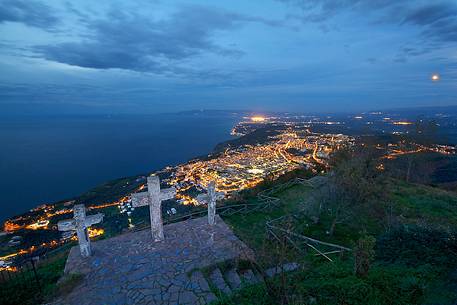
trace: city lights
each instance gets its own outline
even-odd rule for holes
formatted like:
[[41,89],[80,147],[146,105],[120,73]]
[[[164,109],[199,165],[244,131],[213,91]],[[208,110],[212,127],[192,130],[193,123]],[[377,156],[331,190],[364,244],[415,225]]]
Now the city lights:
[[252,118],[251,116],[251,121],[254,122],[262,122],[266,121],[266,118],[262,116],[253,116]]

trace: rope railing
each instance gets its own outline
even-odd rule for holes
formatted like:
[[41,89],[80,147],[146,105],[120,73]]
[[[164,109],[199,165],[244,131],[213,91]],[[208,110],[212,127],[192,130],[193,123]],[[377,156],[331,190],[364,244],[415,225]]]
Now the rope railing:
[[[259,203],[246,203],[217,206],[216,210],[219,215],[226,216],[231,216],[237,214],[245,214],[257,211],[267,211],[279,206],[281,202],[279,198],[271,197],[272,194],[296,184],[308,184],[308,180],[300,178],[296,178],[287,182],[259,192],[257,196]],[[174,223],[203,216],[207,214],[207,209],[201,209],[203,210],[175,217],[166,217],[164,220],[164,225],[167,224]],[[150,224],[145,222],[145,224],[137,225],[129,231],[138,231],[146,229],[150,227]]]
[[[274,200],[266,199],[260,203],[251,203],[233,204],[221,206],[216,207],[217,214],[224,216],[231,216],[237,214],[247,214],[256,211],[264,211],[274,209],[272,208],[277,207],[280,201],[274,198]],[[201,209],[203,210],[187,214],[176,217],[168,217],[164,219],[164,225],[178,222],[186,220],[205,216],[207,213],[207,209]],[[145,223],[142,225],[137,225],[130,231],[138,231],[146,229],[150,227],[150,223]]]
[[[299,215],[293,214],[288,214],[269,221],[266,224],[266,230],[269,235],[279,242],[287,241],[292,247],[302,252],[306,252],[305,248],[310,248],[317,252],[317,255],[321,255],[330,261],[334,261],[327,254],[332,254],[341,253],[345,251],[351,251],[351,249],[343,246],[319,240],[297,233],[292,230],[284,228],[289,224],[293,223],[295,220],[300,218]],[[314,188],[316,186],[309,180],[297,178],[274,188],[261,195],[265,198],[272,200],[276,199],[280,202],[281,200],[276,197],[271,197],[271,195],[280,190],[282,190],[293,185],[293,184],[300,183]],[[318,246],[326,248],[321,250],[317,248]],[[300,243],[304,245],[304,247],[299,247]]]
[[[297,215],[289,214],[266,222],[266,230],[268,234],[278,241],[282,241],[281,237],[298,250],[303,251],[307,248],[311,248],[318,253],[315,255],[320,255],[331,261],[333,260],[327,255],[341,253],[345,251],[352,251],[349,248],[335,244],[318,240],[295,232],[285,228],[284,224],[290,223],[292,218],[297,218]],[[222,216],[231,216],[237,214],[246,214],[258,211],[267,211],[281,206],[281,199],[273,195],[277,193],[298,184],[308,186],[314,188],[314,183],[310,180],[299,178],[294,179],[259,192],[257,195],[258,203],[245,203],[216,206],[217,213]],[[207,209],[202,210],[175,217],[168,217],[164,219],[164,224],[170,224],[207,215]],[[150,227],[150,223],[144,223],[144,225],[137,226],[131,231],[137,231],[146,229]],[[326,249],[317,249],[321,247]]]

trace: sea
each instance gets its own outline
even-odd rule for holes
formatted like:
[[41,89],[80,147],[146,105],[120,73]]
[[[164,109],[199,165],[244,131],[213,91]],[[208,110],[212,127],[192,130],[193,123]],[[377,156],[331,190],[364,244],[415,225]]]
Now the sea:
[[170,165],[176,165],[198,156],[206,155],[212,151],[216,144],[231,139],[230,130],[240,118],[237,114],[196,112],[184,113],[145,115],[102,115],[80,116],[30,116],[2,117],[0,121],[0,221],[25,212],[41,204],[67,199],[78,195],[104,182],[118,178],[153,172]]

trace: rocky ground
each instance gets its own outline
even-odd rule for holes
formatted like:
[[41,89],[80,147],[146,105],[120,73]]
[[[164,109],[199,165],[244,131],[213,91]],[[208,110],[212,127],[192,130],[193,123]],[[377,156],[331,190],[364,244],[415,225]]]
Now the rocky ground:
[[[165,241],[154,243],[149,230],[127,233],[114,238],[103,240],[93,243],[93,256],[85,260],[80,256],[78,247],[73,248],[68,259],[65,272],[69,274],[74,273],[81,273],[85,275],[83,282],[68,295],[54,302],[54,304],[84,305],[95,304],[204,304],[216,299],[206,279],[201,270],[221,262],[237,259],[250,259],[253,255],[251,250],[237,238],[218,215],[215,226],[208,226],[206,217],[184,221],[164,226]],[[229,285],[224,289],[230,292],[230,285],[239,285],[246,272],[238,274],[235,270],[228,270]],[[213,270],[210,277],[215,279],[211,285],[222,285],[223,277],[220,272]],[[246,281],[252,280],[246,277]]]

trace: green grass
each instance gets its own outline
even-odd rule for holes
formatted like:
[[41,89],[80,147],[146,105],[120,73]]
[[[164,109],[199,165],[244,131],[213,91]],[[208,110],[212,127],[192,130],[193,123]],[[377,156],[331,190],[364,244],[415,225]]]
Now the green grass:
[[[395,179],[390,185],[392,193],[391,201],[393,205],[394,213],[403,224],[423,224],[440,227],[457,228],[457,194],[432,187],[406,183]],[[372,214],[370,207],[357,209],[345,220],[337,225],[333,236],[327,235],[333,219],[330,215],[323,213],[318,224],[305,215],[298,219],[294,219],[292,224],[296,232],[310,237],[344,245],[349,245],[359,238],[359,233],[363,231],[376,236],[386,230],[382,218]],[[271,211],[250,213],[245,215],[236,214],[224,218],[238,236],[256,250],[264,246],[265,228],[267,221],[292,213],[297,213],[301,205],[312,192],[312,188],[301,185],[296,185],[272,195],[281,199],[281,206]],[[256,203],[258,199],[250,199],[251,202]]]
[[[234,230],[235,234],[248,244],[253,248],[259,250],[264,246],[265,234],[265,226],[268,221],[296,211],[299,206],[306,198],[306,197],[312,189],[310,187],[298,184],[271,196],[280,198],[282,204],[280,207],[268,212],[256,212],[245,214],[237,214],[230,216],[224,217],[224,221]],[[257,199],[253,199],[252,203],[258,203]]]
[[337,261],[331,264],[315,260],[306,271],[289,273],[284,276],[286,281],[282,282],[279,276],[269,282],[268,286],[262,283],[244,288],[230,296],[221,299],[213,303],[219,305],[231,305],[238,304],[261,305],[280,304],[282,298],[287,299],[288,303],[292,305],[306,304],[327,305],[341,304],[350,305],[379,305],[383,304],[396,305],[419,304],[425,300],[424,293],[424,285],[427,280],[426,271],[394,265],[388,266],[377,265],[373,267],[367,278],[358,278],[353,273],[351,260]]
[[277,305],[268,295],[266,286],[263,284],[256,284],[258,285],[249,286],[242,289],[238,291],[233,295],[229,296],[223,296],[217,301],[210,303],[213,305]]
[[329,236],[328,231],[332,224],[333,218],[325,214],[321,216],[319,223],[315,224],[308,217],[303,217],[303,219],[300,219],[297,225],[297,233],[313,238],[320,240],[337,244],[344,246],[349,246],[356,240],[357,240],[361,231],[362,224],[358,222],[351,223],[347,222],[337,224],[333,236]]
[[396,213],[402,216],[404,223],[416,224],[421,222],[442,227],[446,226],[453,227],[457,227],[457,195],[454,193],[435,188],[422,185],[409,184],[399,181],[393,187],[393,199],[395,203]]
[[61,281],[57,283],[56,288],[53,293],[52,296],[53,297],[57,296],[61,296],[69,294],[72,290],[82,282],[84,278],[84,275],[80,274],[71,274],[61,279]]
[[[268,288],[263,284],[246,287],[229,297],[225,296],[216,303],[220,305],[245,304],[260,305],[277,304],[281,301],[268,293],[272,288],[285,293],[289,299],[289,304],[343,304],[347,305],[394,304],[454,304],[457,300],[457,273],[452,260],[447,258],[448,252],[442,251],[440,242],[427,243],[426,238],[440,238],[436,232],[443,232],[443,228],[456,231],[457,225],[457,194],[439,189],[397,181],[391,183],[393,211],[400,223],[412,227],[419,224],[428,228],[436,228],[428,235],[419,233],[416,237],[406,237],[410,242],[402,248],[395,243],[405,244],[401,239],[383,237],[387,252],[392,258],[390,262],[384,261],[385,257],[375,260],[367,278],[359,278],[354,275],[352,255],[332,263],[327,262],[319,257],[315,257],[310,253],[305,257],[306,269],[287,276],[288,281],[284,288],[276,278]],[[282,206],[270,212],[256,212],[245,215],[234,215],[224,218],[238,236],[259,254],[263,255],[278,256],[278,250],[265,236],[266,221],[295,212],[313,189],[297,185],[279,192],[273,196],[281,198]],[[295,232],[319,239],[350,247],[359,237],[359,233],[363,231],[380,238],[386,233],[384,220],[368,207],[364,209],[357,209],[348,219],[337,225],[334,236],[328,236],[327,231],[333,219],[324,213],[317,225],[305,216],[294,220],[293,227]],[[301,261],[302,257],[289,248],[283,248],[286,257]],[[415,266],[409,261],[396,259],[404,257],[415,262]],[[440,260],[446,261],[451,266],[443,267]],[[261,262],[269,262],[264,257]],[[277,257],[269,261],[278,261]],[[449,240],[449,248],[453,245]],[[421,241],[418,236],[426,241]],[[442,257],[437,257],[440,252]]]
[[314,262],[307,272],[302,272],[292,275],[288,285],[289,289],[295,289],[300,297],[299,301],[305,301],[313,298],[317,304],[358,304],[363,305],[392,304],[416,304],[420,302],[423,295],[423,287],[424,280],[421,273],[417,272],[412,268],[408,268],[401,266],[373,266],[370,271],[369,275],[365,278],[356,277],[353,272],[352,260],[348,259],[343,261],[338,260],[333,263],[324,263],[320,261]]
[[398,265],[407,266],[421,272],[428,279],[424,288],[425,293],[424,304],[454,304],[457,299],[457,258],[455,254],[457,250],[457,245],[454,234],[439,230],[420,227],[409,227],[383,234],[377,238],[376,253],[377,262],[384,265]]
[[63,251],[50,258],[43,261],[39,261],[36,266],[36,270],[40,285],[41,291],[36,283],[35,277],[31,268],[29,270],[19,273],[13,274],[14,278],[2,284],[2,288],[7,294],[0,294],[0,304],[9,305],[15,305],[20,304],[27,305],[38,304],[44,300],[59,294],[59,287],[57,283],[63,274],[68,251]]

